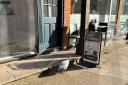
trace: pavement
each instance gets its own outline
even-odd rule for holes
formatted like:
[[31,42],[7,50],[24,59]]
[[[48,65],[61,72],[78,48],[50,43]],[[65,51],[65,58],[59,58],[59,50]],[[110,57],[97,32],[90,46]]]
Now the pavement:
[[[0,74],[0,85],[9,83],[10,82],[15,81],[22,78],[30,76],[34,74],[38,73],[47,69],[51,66],[53,65],[54,66],[56,65],[61,61],[65,59],[69,59],[67,58],[73,59],[73,57],[76,58],[78,58],[78,56],[74,54],[74,51],[62,51],[58,53],[54,52],[56,53],[53,52],[52,54],[44,55],[39,55],[35,57],[29,59],[23,60],[18,60],[2,64],[0,64],[0,69],[1,67]],[[70,57],[73,56],[72,58]]]
[[31,75],[35,73],[37,73],[47,68],[53,61],[49,60],[38,59],[34,60],[30,60],[16,61],[11,62],[3,64],[0,65],[1,70],[0,71],[0,85],[5,84],[12,81],[18,80],[18,79],[26,77]]
[[[17,61],[15,61],[3,64],[0,64],[0,69],[1,67],[0,74],[0,85],[4,84],[11,85],[53,85],[128,85],[128,61],[127,63],[128,57],[128,45],[125,44],[125,42],[119,39],[113,39],[109,41],[108,41],[105,47],[102,47],[101,60],[100,68],[91,68],[81,67],[77,66],[77,70],[75,66],[75,69],[71,67],[68,71],[63,73],[64,74],[59,74],[45,78],[38,78],[38,76],[42,71],[46,69],[50,66],[55,64],[55,62],[62,61],[60,60],[66,59],[72,56],[77,57],[79,57],[74,54],[74,50],[68,51],[53,52],[53,53],[43,56],[38,56],[32,59]],[[37,74],[38,72],[38,75],[34,75],[32,74]]]

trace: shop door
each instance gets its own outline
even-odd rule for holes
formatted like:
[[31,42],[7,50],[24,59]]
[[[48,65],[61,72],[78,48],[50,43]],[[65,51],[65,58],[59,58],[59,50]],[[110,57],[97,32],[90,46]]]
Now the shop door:
[[59,34],[59,28],[57,27],[58,25],[57,17],[58,11],[58,0],[37,0],[38,2],[38,18],[39,34],[39,52],[41,52],[41,53],[45,51],[46,49],[56,47],[59,45],[59,36],[58,38]]

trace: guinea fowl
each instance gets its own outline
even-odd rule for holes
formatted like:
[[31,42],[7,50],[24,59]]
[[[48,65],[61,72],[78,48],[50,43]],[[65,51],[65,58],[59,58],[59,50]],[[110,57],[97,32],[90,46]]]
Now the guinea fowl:
[[49,70],[50,71],[49,74],[56,74],[58,72],[62,72],[66,70],[67,70],[67,69],[69,65],[70,60],[68,58],[67,60],[63,60],[56,66],[50,67]]
[[48,76],[53,75],[54,75],[58,72],[62,72],[66,70],[67,70],[67,69],[69,65],[70,59],[65,59],[67,60],[62,60],[58,65],[49,67],[48,69],[42,72],[39,76],[40,77]]
[[58,71],[61,72],[65,71],[65,69],[66,71],[69,65],[70,60],[69,59],[67,60],[63,60],[59,65]]

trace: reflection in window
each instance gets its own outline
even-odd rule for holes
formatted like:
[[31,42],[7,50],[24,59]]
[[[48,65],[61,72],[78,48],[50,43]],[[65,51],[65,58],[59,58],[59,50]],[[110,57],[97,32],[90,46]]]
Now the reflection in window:
[[48,6],[44,6],[43,12],[43,16],[49,17],[48,16]]
[[13,13],[10,0],[0,0],[0,15],[12,15]]
[[112,15],[116,15],[117,13],[118,5],[118,1],[120,0],[113,0],[112,5],[112,9],[111,13]]
[[74,7],[74,13],[81,13],[81,0],[77,0],[79,1],[72,3],[72,4]]
[[56,17],[57,15],[57,1],[59,0],[42,0],[41,4],[42,2],[42,13],[44,17]]
[[[90,0],[90,13],[93,14],[104,14],[102,15],[106,14],[109,14],[110,4],[110,0]],[[73,9],[74,7],[73,12],[76,13],[80,13],[81,11],[81,0],[77,0],[77,2],[73,3],[72,2]]]
[[128,15],[128,0],[125,0],[124,3],[124,7],[123,14]]
[[97,9],[98,7],[98,0],[91,0],[90,5],[90,12],[91,14],[95,14],[99,11]]
[[90,13],[93,14],[101,14],[102,15],[109,14],[110,4],[110,0],[90,0]]

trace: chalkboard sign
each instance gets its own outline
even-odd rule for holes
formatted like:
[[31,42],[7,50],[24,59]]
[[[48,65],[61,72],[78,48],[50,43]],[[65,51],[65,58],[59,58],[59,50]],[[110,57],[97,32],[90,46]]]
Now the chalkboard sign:
[[101,39],[101,33],[92,31],[87,31],[85,34],[85,43],[84,47],[85,51],[90,52],[88,53],[93,53],[90,51],[99,51],[100,49],[100,45],[102,37]]
[[101,34],[99,32],[91,31],[87,31],[85,34],[85,39],[88,40],[95,42],[100,42],[101,40]]
[[11,5],[11,1],[9,0],[0,0],[0,15],[12,15],[13,13],[12,6]]
[[101,47],[101,42],[102,36],[100,32],[90,31],[86,31],[85,34],[84,47],[84,57],[83,55],[84,60],[86,60],[95,61],[95,62],[99,60],[100,53]]

